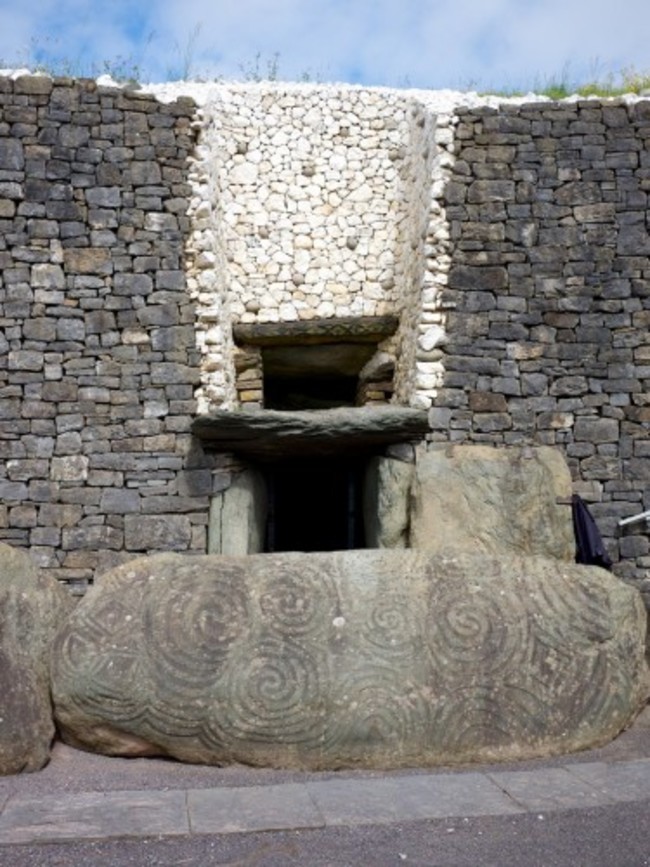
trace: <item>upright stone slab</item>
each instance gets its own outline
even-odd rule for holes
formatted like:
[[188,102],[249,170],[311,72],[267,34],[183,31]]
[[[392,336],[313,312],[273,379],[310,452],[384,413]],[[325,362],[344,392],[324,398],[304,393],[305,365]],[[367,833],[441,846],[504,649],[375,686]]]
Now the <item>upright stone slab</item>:
[[228,489],[213,496],[210,505],[208,544],[208,553],[221,553],[231,555],[242,555],[262,552],[264,544],[264,532],[266,516],[266,492],[262,476],[254,470],[247,470],[236,475],[232,484]]
[[438,553],[455,551],[482,554],[489,557],[532,555],[574,561],[575,545],[571,513],[572,482],[568,466],[559,450],[548,447],[531,447],[500,449],[487,446],[455,445],[435,449],[419,457],[413,489],[413,507],[411,517],[411,547]]
[[159,555],[130,562],[105,575],[78,606],[57,637],[53,665],[53,692],[60,732],[69,743],[109,754],[138,756],[163,754],[185,761],[220,764],[230,762],[287,768],[390,767],[532,757],[581,749],[606,742],[627,725],[649,695],[644,656],[645,612],[638,593],[603,570],[539,558],[436,557],[421,551],[366,551],[313,554],[270,554],[245,557]]
[[368,461],[364,482],[364,518],[366,545],[370,548],[404,548],[408,546],[410,491],[414,473],[414,464],[381,456],[375,456]]
[[51,646],[57,628],[72,606],[72,601],[63,588],[52,578],[37,569],[25,552],[0,543],[0,776],[38,770],[47,763],[55,732],[50,698],[49,669]]

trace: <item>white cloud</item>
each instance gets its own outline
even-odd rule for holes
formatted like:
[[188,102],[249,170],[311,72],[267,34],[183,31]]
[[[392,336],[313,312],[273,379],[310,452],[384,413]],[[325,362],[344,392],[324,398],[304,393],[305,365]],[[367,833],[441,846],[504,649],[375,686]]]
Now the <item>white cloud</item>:
[[157,78],[192,67],[194,72],[240,78],[243,70],[254,71],[258,54],[262,74],[277,52],[281,76],[295,78],[303,73],[329,80],[359,80],[371,84],[455,87],[471,85],[520,86],[562,75],[568,64],[569,75],[581,79],[593,72],[601,75],[630,65],[647,71],[646,32],[650,17],[646,0],[533,0],[149,0],[116,0],[101,4],[88,0],[38,0],[21,5],[0,0],[0,57],[28,47],[30,37],[51,33],[61,44],[60,55],[73,59],[86,53],[100,60],[129,55]]

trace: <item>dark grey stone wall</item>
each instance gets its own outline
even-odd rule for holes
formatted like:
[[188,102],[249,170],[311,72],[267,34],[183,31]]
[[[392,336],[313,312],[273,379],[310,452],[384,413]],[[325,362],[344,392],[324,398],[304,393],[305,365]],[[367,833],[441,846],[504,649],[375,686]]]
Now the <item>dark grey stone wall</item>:
[[[58,578],[82,589],[98,570],[148,551],[205,552],[209,496],[227,483],[189,435],[200,371],[195,335],[196,316],[188,292],[184,251],[188,234],[189,162],[194,147],[195,105],[187,98],[163,105],[150,95],[99,87],[95,82],[29,76],[0,80],[0,540],[25,548]],[[650,104],[589,101],[461,111],[455,134],[456,162],[444,198],[452,240],[452,263],[445,297],[447,343],[439,349],[445,381],[430,415],[432,440],[506,445],[545,444],[561,447],[570,464],[576,489],[590,503],[620,575],[641,581],[650,569],[650,541],[645,523],[620,530],[619,519],[650,508],[650,210]]]
[[0,540],[29,548],[33,557],[61,580],[82,588],[97,570],[149,550],[205,551],[211,471],[192,449],[189,427],[194,411],[193,391],[199,377],[193,325],[195,316],[186,289],[183,252],[188,226],[187,161],[193,147],[192,120],[194,105],[189,99],[163,105],[150,96],[99,87],[92,81],[24,77],[0,80]]
[[650,190],[650,101],[631,104],[587,100],[571,104],[536,104],[461,112],[456,132],[456,164],[445,197],[453,244],[452,264],[446,296],[448,341],[441,353],[446,372],[443,388],[432,411],[433,439],[501,445],[540,443],[561,447],[570,463],[576,490],[588,501],[620,575],[641,580],[650,568],[650,539],[644,522],[620,530],[618,520],[650,508],[650,247],[648,194]]

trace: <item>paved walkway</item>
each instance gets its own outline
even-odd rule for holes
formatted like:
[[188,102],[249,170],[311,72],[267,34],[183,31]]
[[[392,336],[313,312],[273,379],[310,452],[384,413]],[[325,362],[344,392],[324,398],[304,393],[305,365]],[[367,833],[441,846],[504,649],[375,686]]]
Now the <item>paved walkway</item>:
[[0,846],[8,844],[80,840],[105,840],[117,838],[171,837],[398,823],[454,817],[498,816],[582,808],[650,800],[650,757],[629,761],[570,763],[532,770],[413,774],[374,779],[334,779],[247,787],[65,794],[34,798],[17,795],[0,797]]

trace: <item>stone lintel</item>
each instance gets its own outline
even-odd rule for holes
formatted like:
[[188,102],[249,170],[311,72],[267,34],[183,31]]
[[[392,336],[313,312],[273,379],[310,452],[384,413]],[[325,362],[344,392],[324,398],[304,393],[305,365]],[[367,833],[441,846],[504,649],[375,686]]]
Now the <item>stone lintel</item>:
[[394,443],[422,439],[429,429],[427,411],[410,408],[394,406],[353,408],[345,407],[323,410],[284,411],[270,410],[245,410],[239,411],[217,410],[203,417],[196,418],[192,425],[192,433],[206,445],[224,452],[232,452],[260,459],[274,459],[279,457],[333,455],[366,452]]
[[399,322],[398,317],[387,315],[375,317],[356,317],[333,319],[317,319],[294,322],[252,324],[238,324],[233,327],[233,334],[235,342],[240,345],[253,345],[268,346],[292,344],[327,343],[343,341],[350,342],[378,343],[396,332]]

